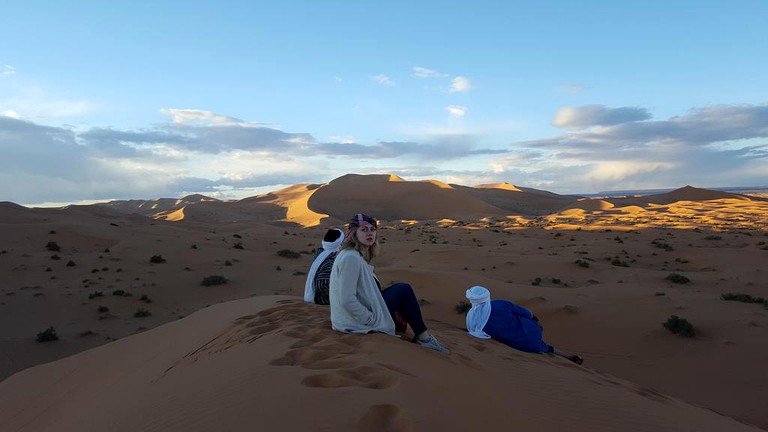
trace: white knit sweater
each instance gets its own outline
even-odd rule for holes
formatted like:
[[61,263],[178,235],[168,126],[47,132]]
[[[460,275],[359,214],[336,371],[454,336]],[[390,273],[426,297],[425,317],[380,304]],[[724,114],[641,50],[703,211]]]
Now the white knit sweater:
[[331,272],[329,289],[331,320],[332,328],[337,331],[357,333],[380,332],[395,335],[395,326],[376,282],[373,266],[365,262],[360,253],[354,250],[346,249],[338,253]]

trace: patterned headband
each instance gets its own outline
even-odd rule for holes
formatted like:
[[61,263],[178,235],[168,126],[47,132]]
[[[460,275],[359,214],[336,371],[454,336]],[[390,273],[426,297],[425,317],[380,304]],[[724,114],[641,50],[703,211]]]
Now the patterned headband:
[[377,226],[377,222],[374,218],[361,213],[360,213],[353,216],[349,223],[349,227],[350,229],[359,227],[367,224],[373,226],[375,229]]

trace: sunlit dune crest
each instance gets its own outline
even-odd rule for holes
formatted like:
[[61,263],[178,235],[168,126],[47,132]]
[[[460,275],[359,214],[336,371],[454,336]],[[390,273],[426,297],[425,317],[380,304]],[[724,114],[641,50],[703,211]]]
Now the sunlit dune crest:
[[271,202],[287,209],[286,215],[283,221],[295,223],[304,227],[318,226],[323,219],[330,216],[326,214],[317,213],[309,209],[308,204],[309,198],[319,189],[310,184],[301,184],[292,186],[275,192],[276,198]]
[[184,219],[184,207],[177,210],[159,213],[154,216],[155,219],[163,219],[170,222],[176,222],[180,221]]
[[481,189],[499,189],[517,192],[522,192],[522,190],[512,184],[508,183],[495,183],[493,184],[483,184],[475,186],[476,188]]
[[442,189],[453,189],[453,187],[445,183],[435,180],[425,180],[421,181],[421,182],[429,184],[434,185]]

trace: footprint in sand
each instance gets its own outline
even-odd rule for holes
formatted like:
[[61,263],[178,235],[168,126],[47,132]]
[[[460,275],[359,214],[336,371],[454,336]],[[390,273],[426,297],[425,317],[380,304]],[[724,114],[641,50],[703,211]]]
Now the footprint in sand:
[[330,373],[321,374],[309,376],[302,380],[302,384],[309,387],[322,388],[359,387],[374,389],[385,389],[390,388],[396,385],[398,381],[397,377],[390,373],[388,369],[378,366],[359,366],[351,368],[345,369],[340,369]]
[[364,416],[359,421],[357,427],[357,432],[376,432],[380,431],[399,432],[409,432],[415,429],[412,421],[399,417],[400,413],[400,408],[394,405],[388,404],[379,404],[371,406]]

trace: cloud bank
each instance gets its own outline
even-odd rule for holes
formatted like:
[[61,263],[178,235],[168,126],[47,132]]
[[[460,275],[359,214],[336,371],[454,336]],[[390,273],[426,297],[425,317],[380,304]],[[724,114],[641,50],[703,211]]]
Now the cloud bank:
[[[414,179],[429,178],[464,184],[506,182],[564,193],[591,192],[614,189],[672,187],[690,184],[703,187],[768,185],[768,105],[718,105],[699,108],[666,120],[651,120],[647,110],[635,107],[611,108],[593,105],[557,111],[554,122],[569,128],[567,132],[546,138],[481,146],[479,136],[457,134],[424,136],[415,140],[385,140],[364,144],[346,139],[321,143],[310,132],[292,132],[203,110],[163,109],[170,121],[140,130],[93,128],[80,131],[67,127],[46,126],[10,116],[0,116],[0,180],[6,187],[0,199],[25,204],[101,199],[172,197],[199,192],[221,197],[255,188],[300,183],[321,183],[350,172],[391,172]],[[467,108],[454,106],[457,115]]]

